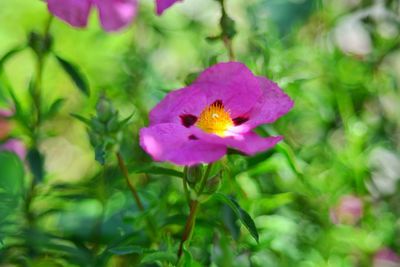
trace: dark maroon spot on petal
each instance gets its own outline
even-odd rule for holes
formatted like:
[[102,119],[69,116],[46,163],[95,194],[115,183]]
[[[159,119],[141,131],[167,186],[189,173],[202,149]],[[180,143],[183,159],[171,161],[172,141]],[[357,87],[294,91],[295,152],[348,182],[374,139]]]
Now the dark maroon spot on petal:
[[181,120],[183,127],[184,125],[187,129],[188,128],[196,123],[197,119],[197,117],[193,115],[189,114],[182,114],[184,115],[180,115]]
[[218,100],[214,101],[211,105],[216,106],[224,107],[222,100]]
[[250,119],[247,117],[240,116],[235,118],[234,117],[233,122],[235,126],[238,126],[248,121]]
[[191,135],[187,138],[190,140],[198,140],[198,136],[197,138],[195,135]]

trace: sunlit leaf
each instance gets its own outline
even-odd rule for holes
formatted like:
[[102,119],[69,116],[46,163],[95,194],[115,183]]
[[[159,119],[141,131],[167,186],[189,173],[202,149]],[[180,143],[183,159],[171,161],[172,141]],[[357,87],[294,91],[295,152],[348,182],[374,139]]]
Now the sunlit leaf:
[[56,55],[56,58],[64,70],[70,77],[81,92],[83,92],[86,96],[90,96],[90,92],[88,83],[86,79],[83,75],[78,68],[78,67],[64,59]]
[[244,210],[243,210],[240,206],[232,197],[224,195],[225,194],[219,193],[215,193],[214,196],[216,198],[229,206],[239,219],[242,223],[248,230],[254,239],[258,242],[259,240],[259,236],[258,231],[253,220],[249,214]]

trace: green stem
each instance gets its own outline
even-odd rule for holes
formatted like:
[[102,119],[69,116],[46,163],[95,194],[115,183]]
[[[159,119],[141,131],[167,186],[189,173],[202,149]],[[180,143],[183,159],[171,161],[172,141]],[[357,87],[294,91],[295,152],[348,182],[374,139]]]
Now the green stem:
[[118,152],[116,152],[116,156],[118,160],[119,167],[122,172],[127,184],[138,207],[142,212],[144,211],[144,207],[140,198],[133,184],[130,182],[129,177],[128,171],[124,161],[120,153]]
[[187,202],[190,203],[190,194],[187,184],[188,167],[186,166],[185,165],[183,173],[184,175],[182,180],[183,184],[183,186]]
[[[121,154],[118,152],[116,152],[116,155],[118,162],[119,167],[122,172],[128,186],[137,205],[141,212],[145,212],[144,206],[134,186],[130,181],[129,178],[129,174],[125,163],[123,159]],[[157,234],[157,230],[153,220],[151,218],[147,217],[146,218],[146,222],[148,227],[148,231],[154,242],[158,239]],[[149,213],[148,216],[150,216]]]
[[[45,58],[47,54],[47,51],[43,51],[38,53],[37,54],[36,73],[35,77],[35,81],[33,91],[33,101],[36,111],[36,118],[34,126],[33,137],[33,142],[36,147],[37,140],[39,135],[40,127],[42,120],[41,105],[42,107],[42,81],[44,64]],[[53,16],[50,16],[45,25],[43,36],[44,41],[48,40],[50,37],[49,33],[52,21],[53,21]]]
[[[39,133],[41,122],[41,94],[42,80],[44,64],[45,54],[39,53],[37,56],[36,68],[35,81],[33,89],[33,93],[32,97],[35,108],[36,114],[36,118],[33,129],[31,133],[31,138],[33,147],[37,147],[39,137]],[[33,177],[28,190],[27,195],[25,206],[26,217],[29,225],[33,225],[34,217],[30,210],[31,208],[31,204],[34,198],[35,194],[36,181],[34,177]],[[44,37],[49,39],[49,32],[53,16],[50,16],[49,20],[46,22],[44,30]]]
[[[198,199],[192,200],[190,200],[190,196],[189,195],[190,205],[189,203],[190,209],[190,210],[188,218],[186,222],[182,237],[180,243],[177,255],[178,257],[178,262],[181,257],[183,252],[183,246],[186,241],[189,245],[191,239],[195,224],[197,213],[200,203]],[[202,178],[201,183],[199,189],[197,193],[197,198],[200,197],[204,190],[211,171],[212,166],[212,162],[208,164],[207,168]],[[186,180],[184,177],[184,187],[186,186]],[[184,172],[185,173],[187,172],[187,167],[185,167]],[[185,177],[186,175],[183,176]]]
[[190,211],[189,216],[186,222],[183,234],[180,243],[177,255],[178,257],[178,262],[181,257],[183,252],[183,246],[186,241],[189,243],[190,242],[195,223],[197,213],[199,205],[199,201],[197,200],[192,200],[190,203]]
[[226,49],[227,49],[228,55],[230,61],[234,61],[235,59],[235,55],[233,50],[232,39],[232,35],[231,37],[228,33],[227,35],[227,29],[225,29],[224,22],[225,21],[230,20],[230,18],[227,13],[225,7],[225,0],[217,0],[220,2],[221,8],[221,14],[220,25],[222,33],[221,34],[221,38],[223,42]]

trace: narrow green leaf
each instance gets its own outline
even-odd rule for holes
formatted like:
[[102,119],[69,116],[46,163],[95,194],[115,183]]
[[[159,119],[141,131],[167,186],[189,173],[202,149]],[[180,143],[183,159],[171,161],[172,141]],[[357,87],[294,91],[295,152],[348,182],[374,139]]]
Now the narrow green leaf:
[[28,151],[27,157],[29,166],[34,177],[36,183],[43,181],[44,175],[44,157],[37,148],[33,148]]
[[58,113],[58,112],[65,102],[65,98],[58,98],[52,103],[47,112],[45,116],[47,119],[52,117],[56,114]]
[[19,52],[26,48],[26,45],[22,45],[24,46],[18,46],[12,49],[5,54],[0,58],[0,70],[1,70],[3,66],[6,62],[6,61]]
[[56,55],[55,56],[56,58],[64,70],[70,77],[78,88],[82,92],[87,96],[91,95],[90,94],[89,87],[86,79],[75,65]]
[[120,127],[124,127],[125,125],[129,123],[130,119],[133,117],[134,113],[133,111],[131,115],[130,115],[126,118],[120,121],[119,124]]
[[91,126],[91,121],[88,119],[78,114],[72,113],[70,115],[75,118],[86,124],[87,126]]
[[170,263],[176,263],[177,259],[177,258],[176,254],[172,252],[162,251],[158,251],[146,255],[143,257],[141,263],[150,263],[158,261],[166,261]]
[[254,221],[248,213],[240,207],[240,206],[232,197],[224,195],[225,194],[219,193],[215,193],[214,196],[215,197],[219,200],[228,205],[236,215],[242,223],[248,230],[252,236],[257,242],[258,244],[259,240],[259,235],[256,227]]
[[181,178],[183,178],[183,174],[182,172],[171,169],[165,168],[166,167],[148,166],[143,167],[141,166],[130,167],[134,173],[143,173],[159,175],[173,176]]
[[144,250],[142,247],[136,246],[122,246],[118,247],[110,248],[108,251],[115,255],[126,255],[135,253],[137,254],[141,254],[145,251]]

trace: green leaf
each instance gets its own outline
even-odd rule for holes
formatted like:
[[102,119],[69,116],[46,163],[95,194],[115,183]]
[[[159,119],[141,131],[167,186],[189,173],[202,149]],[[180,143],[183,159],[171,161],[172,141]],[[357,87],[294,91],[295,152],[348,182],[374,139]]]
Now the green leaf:
[[4,55],[0,58],[0,70],[1,70],[6,61],[19,52],[26,48],[26,45],[22,45],[24,46],[18,46],[14,48],[9,51]]
[[119,125],[121,128],[127,125],[132,117],[133,117],[134,113],[133,111],[132,114],[128,116],[128,117],[124,119],[119,122]]
[[23,164],[17,155],[7,151],[3,151],[5,152],[0,152],[0,191],[5,193],[14,195],[20,193],[23,188],[24,168]]
[[148,254],[147,254],[142,258],[141,263],[150,263],[158,261],[166,261],[170,263],[176,263],[177,259],[177,257],[175,253],[171,252],[162,251],[159,251]]
[[240,206],[232,197],[224,195],[225,194],[219,193],[215,193],[213,196],[217,198],[219,200],[228,205],[236,215],[241,222],[245,226],[256,241],[259,242],[259,235],[257,229],[253,220],[249,214],[244,210],[240,207]]
[[110,248],[108,251],[115,255],[126,255],[135,253],[137,254],[141,254],[145,251],[144,250],[142,247],[136,246],[122,246],[118,247]]
[[135,173],[142,173],[160,175],[173,176],[181,178],[183,178],[183,174],[182,172],[171,169],[165,168],[166,167],[150,166],[136,166],[134,167],[130,167],[131,171]]
[[75,118],[86,124],[87,126],[91,126],[91,121],[88,119],[78,114],[72,113],[70,115]]
[[85,78],[77,67],[71,63],[60,57],[56,55],[55,56],[56,58],[64,70],[70,77],[78,88],[82,92],[87,96],[91,95],[90,94],[89,87],[86,78]]
[[43,181],[44,175],[44,158],[43,156],[37,148],[33,148],[28,151],[27,158],[29,166],[34,177],[35,184],[36,183]]
[[52,103],[47,112],[45,116],[46,118],[50,118],[57,114],[60,109],[65,102],[67,100],[64,98],[58,98]]
[[13,224],[17,223],[11,218],[10,218],[12,214],[15,214],[21,200],[22,200],[24,185],[23,181],[24,177],[24,165],[16,154],[6,151],[2,151],[4,152],[0,152],[0,242],[3,237],[8,236],[2,231],[6,231],[3,227],[8,227]]

